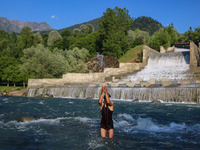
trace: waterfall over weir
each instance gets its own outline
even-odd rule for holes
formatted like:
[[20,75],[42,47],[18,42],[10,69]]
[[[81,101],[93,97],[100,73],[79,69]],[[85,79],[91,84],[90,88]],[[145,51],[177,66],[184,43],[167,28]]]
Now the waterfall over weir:
[[127,78],[131,78],[132,81],[136,81],[138,79],[136,78],[141,78],[145,81],[149,80],[151,78],[156,78],[156,80],[160,80],[162,78],[167,78],[170,80],[178,80],[191,79],[193,78],[193,74],[191,73],[189,69],[190,57],[190,51],[178,51],[177,49],[177,52],[160,54],[150,54],[148,59],[148,63],[146,67],[144,69],[137,73],[132,75],[127,76]]
[[[189,88],[191,87],[186,88],[182,87],[183,88],[177,87],[178,88],[173,87],[163,88],[164,87],[152,88],[123,88],[118,87],[114,88],[108,88],[108,91],[111,95],[111,99],[120,100],[136,100],[136,99],[140,100],[151,101],[157,99],[155,100],[160,100],[166,102],[192,102],[199,103],[200,97],[200,89],[199,87],[195,88]],[[101,91],[101,87],[94,87],[78,86],[80,87],[75,86],[72,86],[68,87],[61,87],[41,88],[35,88],[29,89],[28,96],[32,97],[37,96],[52,95],[55,97],[75,98],[88,99],[98,99],[100,95]]]
[[[167,78],[172,81],[186,80],[186,79],[190,80],[193,79],[193,75],[189,68],[190,58],[190,52],[184,49],[184,51],[176,50],[172,53],[156,54],[150,54],[148,60],[148,64],[144,69],[137,73],[126,77],[129,78],[133,81],[137,80],[137,78],[142,78],[145,82],[151,78],[155,78],[158,82],[162,78]],[[160,100],[166,102],[189,102],[200,103],[200,86],[196,84],[195,85],[189,86],[164,87],[162,86],[149,87],[143,88],[145,87],[119,87],[121,86],[115,87],[108,87],[108,91],[111,95],[111,99],[118,100],[138,100],[145,101]],[[97,84],[94,88],[87,85],[67,85],[69,86],[52,87],[48,87],[29,88],[27,96],[34,97],[45,97],[50,95],[54,97],[76,98],[87,99],[98,99],[100,95],[101,91],[101,87]]]

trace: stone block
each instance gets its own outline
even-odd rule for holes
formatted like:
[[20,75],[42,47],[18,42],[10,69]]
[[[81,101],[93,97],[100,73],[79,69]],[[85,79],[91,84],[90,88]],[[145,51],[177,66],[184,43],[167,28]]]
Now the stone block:
[[149,87],[151,85],[147,82],[141,82],[140,86],[141,84],[141,87]]
[[127,85],[127,87],[134,87],[136,83],[137,82],[129,82],[125,85]]
[[151,85],[155,85],[156,83],[156,79],[154,78],[150,78],[149,81],[150,86]]
[[92,87],[96,87],[96,84],[90,84],[87,86]]
[[124,82],[130,82],[132,80],[130,79],[123,79]]
[[117,83],[111,83],[111,85],[110,83],[111,87],[118,87],[119,84]]
[[119,82],[119,79],[114,79],[111,81],[115,82]]
[[196,84],[200,84],[200,80],[196,80],[195,82]]
[[120,84],[125,84],[125,82],[123,81],[121,81],[116,83]]
[[139,83],[143,81],[143,79],[142,78],[138,78],[136,81],[136,84],[141,84]]
[[171,85],[171,81],[163,81],[161,82],[162,86],[170,86]]
[[181,85],[186,85],[190,84],[190,80],[182,80],[177,83]]
[[165,81],[169,81],[169,79],[167,78],[161,78],[161,82]]

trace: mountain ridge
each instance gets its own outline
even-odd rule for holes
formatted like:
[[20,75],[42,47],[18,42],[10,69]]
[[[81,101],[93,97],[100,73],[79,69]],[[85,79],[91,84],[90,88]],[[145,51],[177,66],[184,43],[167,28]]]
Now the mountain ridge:
[[0,17],[0,30],[3,30],[9,33],[16,32],[16,33],[20,33],[20,32],[23,28],[27,26],[31,28],[33,32],[34,31],[45,31],[52,30],[53,28],[45,22],[38,23],[36,22],[18,21],[20,20],[10,20],[4,17]]
[[[144,16],[139,17],[135,18],[133,23],[130,28],[130,30],[136,30],[138,28],[143,31],[145,31],[149,33],[150,35],[154,35],[152,34],[157,31],[161,28],[163,28],[162,24],[158,21],[150,17]],[[98,29],[98,20],[101,18],[98,18],[91,20],[87,22],[82,23],[73,25],[72,26],[61,29],[58,29],[58,32],[62,32],[65,29],[69,29],[72,33],[74,28],[80,28],[81,25],[86,24],[92,24],[94,28],[94,31],[97,31]]]

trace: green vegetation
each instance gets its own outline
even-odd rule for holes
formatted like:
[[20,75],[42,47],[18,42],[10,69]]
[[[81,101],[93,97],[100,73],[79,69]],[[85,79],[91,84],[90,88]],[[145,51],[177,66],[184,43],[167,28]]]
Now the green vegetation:
[[134,62],[135,59],[141,59],[142,49],[143,49],[143,45],[138,45],[140,46],[135,46],[137,47],[132,48],[123,55],[119,60],[119,62],[124,63],[130,62]]
[[194,28],[194,30],[191,28],[183,34],[178,33],[172,24],[167,27],[164,27],[158,22],[149,17],[140,17],[134,20],[129,16],[129,11],[125,8],[119,8],[117,7],[113,9],[108,8],[101,18],[97,19],[98,29],[96,24],[94,27],[92,21],[88,24],[82,24],[78,26],[74,30],[65,29],[58,31],[54,30],[48,33],[33,33],[29,27],[23,28],[20,34],[12,33],[11,34],[4,31],[0,30],[0,85],[21,85],[25,85],[28,81],[29,78],[60,78],[64,74],[70,72],[77,72],[82,73],[88,71],[85,61],[94,56],[98,53],[110,56],[114,56],[118,58],[120,62],[128,62],[141,61],[142,57],[142,45],[147,45],[156,50],[159,51],[161,45],[166,48],[173,45],[177,42],[187,42],[192,39],[196,44],[200,38],[200,27]]
[[101,49],[101,53],[105,54],[103,55],[108,55],[118,57],[118,58],[128,50],[129,46],[128,44],[127,31],[130,27],[133,22],[133,19],[129,16],[128,12],[129,12],[126,8],[122,9],[117,7],[114,9],[107,9],[106,11],[99,21],[99,32],[102,45]]
[[3,86],[0,86],[0,93],[6,92],[10,92],[23,89],[24,88],[20,86],[18,87]]
[[151,37],[154,33],[155,32],[162,28],[163,28],[162,24],[155,20],[150,17],[149,17],[141,16],[143,17],[139,17],[135,19],[133,25],[132,23],[131,30],[141,29],[140,30],[148,32],[150,36],[151,34]]

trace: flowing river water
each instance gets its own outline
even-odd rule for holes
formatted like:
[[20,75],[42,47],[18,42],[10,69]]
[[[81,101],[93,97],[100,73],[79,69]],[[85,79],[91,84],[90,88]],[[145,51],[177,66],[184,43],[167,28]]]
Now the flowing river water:
[[[97,100],[76,99],[64,98],[41,98],[19,97],[0,97],[0,149],[3,150],[54,150],[97,149],[101,150],[136,149],[178,149],[190,149],[195,150],[200,148],[200,104],[161,103],[159,104],[114,100],[114,111],[113,115],[114,123],[114,140],[102,139],[100,136],[100,121],[101,115]],[[32,121],[20,122],[20,117],[30,116],[36,119]]]

